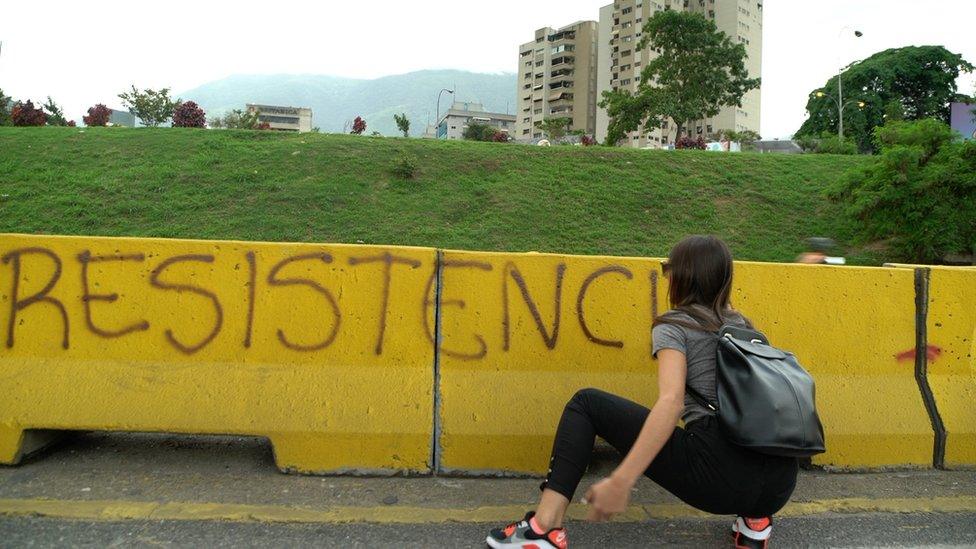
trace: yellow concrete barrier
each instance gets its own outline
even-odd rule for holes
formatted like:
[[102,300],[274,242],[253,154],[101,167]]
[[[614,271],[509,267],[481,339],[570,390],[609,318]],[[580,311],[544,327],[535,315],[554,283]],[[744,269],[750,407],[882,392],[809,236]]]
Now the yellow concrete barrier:
[[928,319],[928,380],[946,431],[945,466],[950,467],[976,467],[976,268],[936,268],[930,270]]
[[[667,284],[655,259],[445,251],[421,248],[140,239],[0,235],[0,463],[14,463],[59,430],[105,430],[256,435],[270,437],[280,469],[308,472],[428,471],[436,464],[445,472],[544,472],[563,404],[579,389],[596,386],[650,406],[657,395],[657,367],[650,356],[652,319],[667,308]],[[915,295],[913,270],[738,263],[733,301],[780,347],[794,351],[815,377],[829,451],[814,462],[832,467],[931,466],[934,435],[914,374]],[[929,366],[937,400],[950,433],[947,463],[976,464],[973,365],[976,312],[972,271],[933,270],[928,332],[943,354]]]
[[752,263],[744,262],[736,265],[734,301],[777,346],[794,352],[816,381],[818,410],[825,428],[827,452],[814,458],[814,463],[841,468],[866,468],[888,466],[932,467],[934,435],[914,374],[915,320],[914,274],[911,270],[895,269]]
[[563,406],[577,390],[591,386],[611,391],[646,405],[653,404],[657,394],[656,367],[650,357],[650,325],[654,310],[666,303],[656,260],[601,257],[576,257],[536,254],[477,253],[448,251],[442,255],[443,281],[441,316],[440,385],[442,430],[440,434],[441,468],[446,471],[545,472],[553,437]]
[[[657,393],[656,366],[650,357],[652,312],[666,309],[666,282],[658,277],[659,264],[656,260],[601,257],[445,252],[441,317],[443,341],[440,357],[442,431],[439,436],[443,470],[545,471],[553,435],[562,407],[577,389],[593,386],[617,393],[650,406]],[[931,466],[934,435],[914,377],[914,362],[900,362],[898,356],[915,345],[914,281],[910,270],[738,263],[734,301],[779,346],[794,351],[817,380],[817,401],[827,434],[828,452],[814,459],[815,463],[834,467]]]
[[0,463],[15,463],[48,430],[106,430],[257,435],[270,437],[279,468],[307,472],[364,471],[428,471],[432,454],[433,345],[422,335],[434,316],[423,292],[436,267],[435,249],[112,238],[0,235],[0,395]]

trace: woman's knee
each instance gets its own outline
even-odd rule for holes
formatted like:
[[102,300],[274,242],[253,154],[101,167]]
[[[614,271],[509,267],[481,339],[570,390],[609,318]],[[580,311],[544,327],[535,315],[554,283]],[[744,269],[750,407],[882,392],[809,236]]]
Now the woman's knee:
[[578,410],[582,410],[589,409],[592,403],[596,400],[603,398],[607,393],[598,389],[592,388],[585,388],[577,391],[568,402],[566,407]]

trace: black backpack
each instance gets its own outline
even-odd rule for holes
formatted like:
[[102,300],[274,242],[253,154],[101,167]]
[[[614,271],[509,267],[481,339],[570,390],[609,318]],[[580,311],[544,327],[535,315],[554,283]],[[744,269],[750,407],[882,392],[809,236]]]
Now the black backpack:
[[767,455],[797,457],[807,457],[825,452],[823,428],[815,408],[815,388],[813,379],[800,365],[793,354],[771,346],[763,334],[754,330],[725,324],[717,334],[719,340],[716,356],[717,407],[689,386],[687,391],[700,404],[716,412],[723,432],[732,443]]

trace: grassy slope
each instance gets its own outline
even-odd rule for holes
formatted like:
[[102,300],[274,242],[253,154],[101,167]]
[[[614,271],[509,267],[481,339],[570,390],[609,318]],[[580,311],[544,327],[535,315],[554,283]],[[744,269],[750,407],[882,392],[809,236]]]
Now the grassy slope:
[[[180,237],[282,241],[304,241],[422,245],[462,249],[555,252],[624,255],[664,255],[676,240],[689,233],[715,233],[727,239],[738,259],[789,261],[800,251],[804,237],[823,234],[847,243],[852,229],[839,207],[822,199],[822,188],[848,169],[865,163],[864,157],[730,154],[563,147],[545,148],[497,144],[263,132],[144,129],[0,128],[0,232]],[[402,180],[389,173],[393,161],[403,151],[416,157],[420,168],[415,180]],[[875,264],[882,258],[849,248],[850,260]]]

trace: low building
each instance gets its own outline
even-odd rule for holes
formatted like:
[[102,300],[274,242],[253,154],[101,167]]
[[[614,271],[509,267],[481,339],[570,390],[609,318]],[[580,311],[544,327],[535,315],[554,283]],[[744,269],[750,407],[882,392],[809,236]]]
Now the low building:
[[437,139],[462,140],[464,131],[470,124],[483,124],[491,126],[506,134],[512,135],[515,130],[516,115],[486,112],[482,104],[470,102],[455,102],[447,112],[442,117],[437,126]]
[[312,112],[310,108],[265,105],[255,104],[246,104],[248,112],[257,113],[259,122],[269,124],[271,130],[290,131],[303,133],[312,131]]
[[800,154],[804,152],[802,148],[794,141],[790,140],[761,140],[754,142],[754,151],[762,153],[795,154]]

